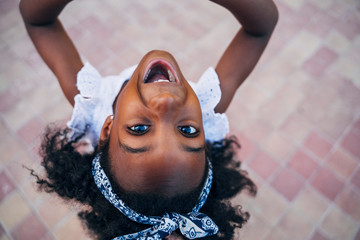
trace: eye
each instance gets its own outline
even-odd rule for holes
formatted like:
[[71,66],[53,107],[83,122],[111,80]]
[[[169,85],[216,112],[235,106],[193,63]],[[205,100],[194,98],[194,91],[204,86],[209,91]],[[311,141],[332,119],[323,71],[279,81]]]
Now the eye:
[[139,124],[141,125],[136,125],[129,127],[128,126],[128,130],[129,130],[131,134],[137,135],[141,135],[145,133],[146,133],[150,126],[148,125],[143,125]]
[[182,126],[178,127],[178,128],[183,135],[190,137],[194,137],[198,135],[199,133],[199,131],[195,128],[191,126]]

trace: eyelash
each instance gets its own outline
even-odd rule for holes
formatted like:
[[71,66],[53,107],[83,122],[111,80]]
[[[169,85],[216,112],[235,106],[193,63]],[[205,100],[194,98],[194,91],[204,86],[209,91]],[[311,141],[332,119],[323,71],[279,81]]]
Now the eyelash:
[[[129,130],[131,134],[140,136],[141,135],[145,134],[149,129],[150,127],[150,125],[146,125],[138,124],[140,125],[136,125],[129,127],[128,126],[128,130]],[[139,127],[145,127],[146,129],[142,131],[138,129],[138,130],[135,129]]]
[[[138,124],[140,125],[135,125],[127,128],[130,133],[131,134],[140,136],[145,134],[150,128],[150,125],[146,125]],[[178,129],[182,135],[183,135],[186,137],[196,137],[199,133],[199,132],[195,127],[191,126],[179,126]],[[188,129],[186,128],[190,128],[191,133],[187,133],[185,129]],[[145,127],[145,130],[141,130],[138,128],[143,128],[141,127]]]
[[[181,133],[182,134],[187,137],[196,137],[199,133],[199,131],[195,128],[192,126],[179,126],[178,128]],[[188,133],[184,132],[183,130],[186,128],[188,128],[188,127],[193,129],[190,129],[195,131],[196,132]]]

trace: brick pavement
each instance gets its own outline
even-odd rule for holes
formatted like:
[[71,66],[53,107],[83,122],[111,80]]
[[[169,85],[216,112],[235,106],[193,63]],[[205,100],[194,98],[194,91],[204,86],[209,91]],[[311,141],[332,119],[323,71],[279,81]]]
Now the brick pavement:
[[[276,0],[280,13],[280,20],[269,45],[259,64],[238,92],[228,112],[232,131],[239,139],[242,147],[238,155],[244,160],[244,167],[259,186],[259,193],[255,199],[243,194],[233,200],[241,205],[251,213],[250,221],[239,234],[239,238],[255,240],[285,239],[314,240],[345,240],[360,239],[360,57],[360,2],[356,0],[304,0],[300,1]],[[75,206],[64,204],[60,199],[35,191],[34,182],[23,165],[39,170],[39,160],[37,150],[41,133],[48,123],[56,121],[65,122],[71,114],[71,108],[64,98],[55,78],[38,56],[26,33],[18,11],[18,0],[0,0],[0,195],[0,239],[88,239],[74,213]],[[153,49],[165,49],[174,54],[188,79],[196,80],[209,65],[214,66],[238,27],[236,22],[226,11],[206,1],[167,1],[163,0],[133,1],[91,1],[75,1],[66,8],[61,18],[84,58],[96,66],[103,75],[119,73],[121,69],[138,62],[144,53]]]

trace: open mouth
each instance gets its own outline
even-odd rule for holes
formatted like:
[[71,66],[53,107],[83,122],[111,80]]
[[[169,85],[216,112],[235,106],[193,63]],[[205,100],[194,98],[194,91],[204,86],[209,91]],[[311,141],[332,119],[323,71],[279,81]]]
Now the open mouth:
[[156,61],[150,65],[150,67],[146,72],[145,78],[144,79],[144,83],[176,83],[176,78],[174,73],[171,67],[167,64],[161,61]]

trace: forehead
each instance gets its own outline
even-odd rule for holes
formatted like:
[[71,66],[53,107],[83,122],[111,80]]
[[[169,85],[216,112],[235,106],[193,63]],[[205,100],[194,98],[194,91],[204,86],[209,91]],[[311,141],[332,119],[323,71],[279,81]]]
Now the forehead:
[[175,148],[169,148],[159,153],[155,150],[144,153],[134,154],[121,150],[119,154],[115,157],[110,155],[110,161],[111,171],[118,184],[128,191],[132,191],[144,193],[149,192],[158,192],[162,194],[169,195],[176,193],[185,193],[198,186],[203,177],[206,164],[205,157],[205,151],[198,153],[188,153],[176,154]]

